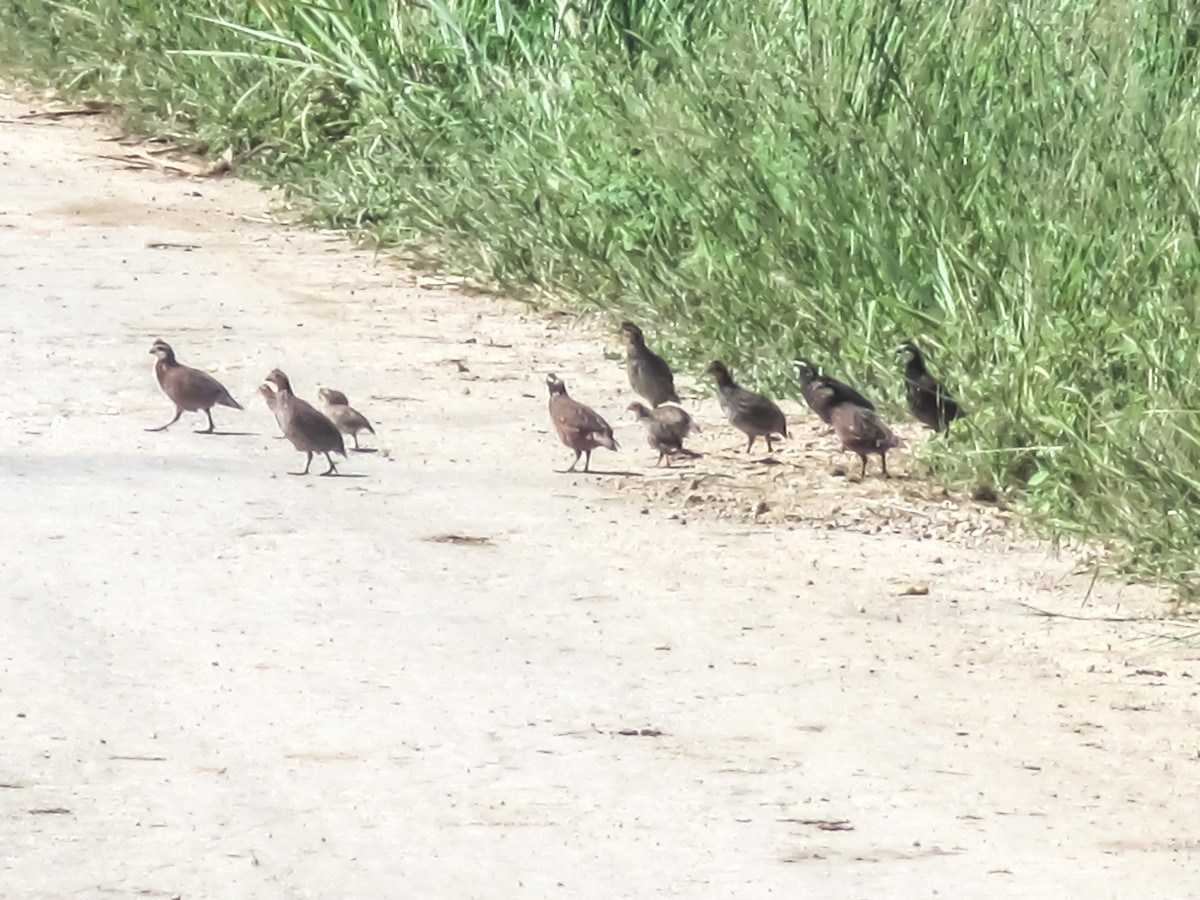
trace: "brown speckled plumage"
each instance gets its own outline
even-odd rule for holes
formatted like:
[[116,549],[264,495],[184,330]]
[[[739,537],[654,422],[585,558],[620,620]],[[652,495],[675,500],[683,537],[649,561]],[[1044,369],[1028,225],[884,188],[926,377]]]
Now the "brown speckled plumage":
[[330,468],[321,475],[335,475],[337,470],[330,454],[337,453],[345,457],[346,453],[341,433],[335,423],[305,401],[295,396],[288,378],[280,369],[273,369],[266,379],[278,388],[274,409],[277,420],[285,437],[299,450],[306,453],[306,468],[301,472],[288,473],[298,475],[308,475],[314,453],[324,453]]
[[243,408],[216,379],[204,372],[178,363],[171,345],[159,339],[154,341],[149,352],[157,357],[155,372],[160,387],[176,406],[176,416],[165,425],[147,431],[164,431],[180,419],[184,412],[204,411],[208,420],[208,428],[196,433],[209,434],[216,433],[211,411],[212,406],[220,405],[240,410]]
[[552,374],[546,378],[549,394],[548,410],[551,420],[562,443],[575,452],[575,457],[568,471],[574,471],[580,457],[586,454],[584,472],[589,471],[590,457],[593,448],[602,447],[615,451],[619,449],[610,425],[592,409],[570,397],[567,393],[566,384]]
[[777,435],[787,438],[788,434],[786,418],[781,409],[771,400],[763,395],[742,388],[736,384],[724,363],[715,360],[708,366],[706,373],[714,378],[718,388],[720,405],[730,423],[749,437],[746,452],[750,451],[758,437],[765,437],[769,453],[773,451],[772,438]]

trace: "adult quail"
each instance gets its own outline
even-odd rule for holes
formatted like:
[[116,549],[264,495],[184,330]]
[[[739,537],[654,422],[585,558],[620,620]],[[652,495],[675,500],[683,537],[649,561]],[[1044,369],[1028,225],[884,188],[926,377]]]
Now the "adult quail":
[[822,375],[814,364],[804,359],[797,359],[792,362],[794,370],[801,384],[801,393],[808,406],[825,424],[831,424],[831,414],[834,407],[842,403],[849,403],[873,411],[876,407],[854,388],[826,375]]
[[655,465],[659,467],[665,458],[668,469],[671,464],[671,456],[684,452],[683,441],[693,430],[699,430],[691,416],[681,407],[673,405],[664,405],[651,410],[639,402],[632,402],[627,408],[644,427],[648,445],[659,452],[659,458]]
[[627,372],[630,384],[634,391],[646,399],[654,408],[666,402],[679,402],[674,383],[673,375],[667,363],[647,347],[642,331],[633,323],[625,322],[620,326],[627,339]]
[[336,467],[330,454],[337,453],[345,457],[346,453],[341,433],[335,423],[305,401],[295,396],[287,376],[278,369],[273,369],[265,379],[278,387],[274,409],[277,420],[285,436],[297,450],[306,453],[306,466],[303,471],[288,473],[295,475],[308,475],[314,453],[324,453],[330,468],[321,475],[336,475]]
[[788,435],[786,418],[781,409],[769,398],[742,388],[735,383],[725,364],[716,360],[706,368],[706,373],[715,379],[718,389],[720,406],[733,426],[747,435],[749,439],[746,452],[750,452],[758,436],[765,437],[769,452],[773,452],[772,439],[777,434],[787,439]]
[[334,422],[343,433],[353,436],[355,451],[360,450],[357,434],[365,430],[375,435],[374,429],[366,418],[356,410],[350,407],[346,395],[339,391],[322,387],[317,393],[324,403],[326,415]]
[[860,477],[864,477],[869,453],[880,455],[883,477],[889,477],[886,464],[886,454],[889,449],[903,446],[903,441],[892,432],[875,411],[847,402],[833,406],[831,410],[831,423],[842,443],[842,450],[855,452],[863,462]]
[[586,454],[584,472],[589,472],[591,450],[602,446],[616,452],[619,448],[610,425],[592,409],[570,397],[564,383],[551,373],[546,380],[549,392],[548,410],[552,422],[562,443],[576,453],[568,472],[574,471],[580,456]]
[[204,411],[208,420],[208,428],[197,432],[203,434],[216,433],[210,409],[216,404],[240,410],[243,408],[216,379],[204,372],[181,364],[177,361],[173,349],[164,341],[156,339],[149,352],[156,356],[155,372],[161,388],[176,406],[175,417],[165,425],[146,430],[156,432],[165,430],[178,421],[184,412]]
[[909,355],[905,369],[906,395],[909,407],[915,418],[927,427],[937,432],[948,431],[949,423],[955,419],[964,418],[966,414],[943,384],[928,373],[923,354],[911,340],[897,347],[897,353]]

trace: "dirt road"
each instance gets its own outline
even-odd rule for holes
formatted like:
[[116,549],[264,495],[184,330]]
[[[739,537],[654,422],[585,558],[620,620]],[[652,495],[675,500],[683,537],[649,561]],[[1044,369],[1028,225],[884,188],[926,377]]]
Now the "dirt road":
[[[0,385],[0,488],[5,514],[0,556],[0,897],[365,898],[1200,897],[1200,655],[1170,622],[1103,620],[1158,612],[1147,592],[1102,586],[1081,606],[1088,582],[1036,547],[976,547],[895,535],[699,517],[637,483],[654,458],[622,411],[628,399],[605,332],[530,314],[516,305],[427,286],[334,238],[272,225],[270,199],[247,184],[123,168],[102,124],[19,118],[31,105],[0,100]],[[377,424],[379,453],[351,455],[340,479],[288,477],[303,458],[281,439],[255,388],[275,365],[309,398],[321,384],[341,389]],[[557,475],[571,455],[548,434],[543,377],[551,370],[616,423],[626,450],[594,461],[632,476]],[[217,425],[241,434],[201,437],[199,415],[153,434],[173,411],[155,383],[148,348],[156,336],[223,381],[247,409],[217,409]],[[727,444],[713,400],[696,413]],[[1086,619],[1034,616],[1025,604]],[[655,480],[695,478],[696,468]]]

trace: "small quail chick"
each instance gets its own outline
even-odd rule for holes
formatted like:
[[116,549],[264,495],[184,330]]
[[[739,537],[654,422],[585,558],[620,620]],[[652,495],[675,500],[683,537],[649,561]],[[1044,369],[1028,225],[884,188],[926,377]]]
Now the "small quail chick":
[[158,338],[153,343],[149,352],[157,357],[155,368],[156,377],[162,389],[175,405],[176,413],[173,419],[165,425],[146,431],[164,431],[180,419],[183,412],[204,411],[208,420],[208,428],[197,432],[203,434],[216,433],[210,409],[216,404],[240,410],[243,408],[216,379],[204,372],[178,363],[170,345]]
[[831,409],[831,423],[842,443],[842,450],[855,452],[863,462],[860,477],[864,477],[869,453],[880,455],[883,477],[889,477],[886,464],[886,454],[889,449],[903,446],[903,441],[895,435],[874,411],[851,403],[841,403]]
[[679,403],[679,399],[675,389],[673,375],[669,366],[665,361],[646,346],[644,335],[638,326],[625,321],[620,327],[627,339],[627,372],[630,384],[634,391],[655,407],[667,402]]
[[793,363],[794,370],[801,384],[801,394],[809,407],[825,424],[831,424],[831,416],[834,406],[843,403],[849,403],[873,411],[876,407],[852,387],[831,377],[821,374],[815,365],[805,359],[796,359]]
[[641,403],[633,402],[627,408],[645,428],[648,445],[659,452],[659,458],[655,465],[659,467],[665,458],[668,469],[671,465],[671,456],[685,452],[682,441],[694,430],[700,430],[691,416],[681,407],[672,405],[664,405],[651,410]]
[[733,426],[747,435],[749,439],[746,452],[750,452],[757,438],[765,437],[769,453],[773,451],[772,438],[777,435],[787,438],[788,434],[786,418],[781,409],[769,398],[742,388],[735,383],[726,366],[721,361],[713,361],[705,371],[714,378],[718,388],[720,406]]
[[367,419],[356,410],[350,407],[346,395],[339,391],[322,387],[318,393],[325,406],[325,413],[338,427],[342,432],[351,436],[354,441],[354,450],[360,450],[357,434],[361,431],[366,431],[375,436],[373,428]]
[[944,385],[928,373],[923,354],[911,340],[897,348],[897,354],[908,354],[905,371],[906,395],[909,407],[916,419],[935,432],[948,432],[949,422],[966,417],[966,411],[961,408]]
[[345,457],[346,453],[341,433],[333,421],[303,400],[295,396],[287,376],[280,369],[275,369],[265,378],[278,388],[275,400],[274,412],[285,437],[299,450],[307,454],[305,470],[288,474],[307,476],[314,453],[324,453],[330,468],[321,475],[333,475],[338,472],[330,454],[337,453]]
[[592,409],[568,396],[566,385],[552,373],[546,379],[549,392],[549,415],[562,443],[576,453],[568,472],[574,471],[580,456],[586,454],[584,472],[589,472],[591,450],[602,446],[616,452],[619,448],[610,425]]

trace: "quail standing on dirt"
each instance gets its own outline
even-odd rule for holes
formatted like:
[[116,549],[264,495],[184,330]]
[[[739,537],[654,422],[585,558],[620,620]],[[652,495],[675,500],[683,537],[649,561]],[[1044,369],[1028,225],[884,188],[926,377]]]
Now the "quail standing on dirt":
[[928,372],[923,354],[911,340],[899,346],[896,353],[908,356],[905,372],[906,394],[909,407],[915,418],[925,426],[937,432],[948,431],[950,421],[966,417],[966,413],[955,400],[943,384]]
[[625,322],[620,326],[627,339],[627,371],[630,384],[634,391],[648,401],[655,408],[667,402],[679,403],[679,399],[675,389],[673,375],[669,366],[665,361],[646,346],[644,336],[639,327],[629,322]]
[[684,452],[683,442],[692,430],[699,430],[691,416],[681,407],[673,405],[663,405],[651,410],[639,402],[633,402],[627,408],[644,427],[648,445],[659,452],[659,458],[655,465],[659,467],[665,458],[668,469],[671,464],[671,457]]
[[749,437],[746,452],[750,452],[757,438],[765,437],[769,453],[773,451],[772,438],[777,435],[788,438],[787,420],[781,409],[769,398],[742,388],[736,384],[724,363],[715,360],[706,368],[706,373],[714,378],[718,388],[720,406],[725,413],[729,423]]
[[164,340],[156,339],[149,352],[157,357],[155,372],[160,387],[176,406],[176,413],[173,419],[165,425],[146,431],[164,431],[180,419],[184,412],[204,411],[208,420],[208,428],[197,432],[201,434],[212,434],[216,432],[210,409],[216,404],[239,410],[243,408],[216,379],[204,372],[181,364],[177,361],[173,349]]
[[886,466],[886,454],[889,449],[903,446],[903,441],[892,432],[875,411],[845,401],[830,408],[831,423],[842,443],[842,451],[852,451],[860,457],[862,464],[860,478],[865,478],[868,454],[878,454],[881,460],[883,478],[890,477]]
[[374,429],[366,418],[356,410],[350,407],[349,402],[345,394],[339,391],[323,387],[317,392],[324,404],[326,414],[338,427],[342,432],[351,436],[354,441],[354,450],[360,450],[357,434],[361,431],[366,431],[375,436]]
[[584,472],[589,472],[591,450],[602,446],[616,452],[619,446],[613,435],[612,427],[595,411],[570,397],[564,382],[551,373],[546,380],[549,392],[548,410],[552,422],[562,443],[576,453],[568,472],[574,471],[580,456],[586,454]]
[[330,468],[321,475],[334,475],[338,473],[330,454],[337,453],[345,458],[346,454],[341,433],[334,422],[307,402],[295,396],[288,378],[280,369],[273,369],[265,379],[278,388],[275,400],[274,412],[285,437],[300,451],[306,453],[306,468],[301,472],[289,472],[294,475],[308,475],[314,453],[324,453]]
[[808,406],[827,425],[832,424],[831,419],[833,408],[842,403],[849,403],[871,411],[875,411],[875,406],[860,393],[844,383],[826,375],[822,375],[814,364],[804,359],[795,359],[792,365],[801,385],[801,393]]

